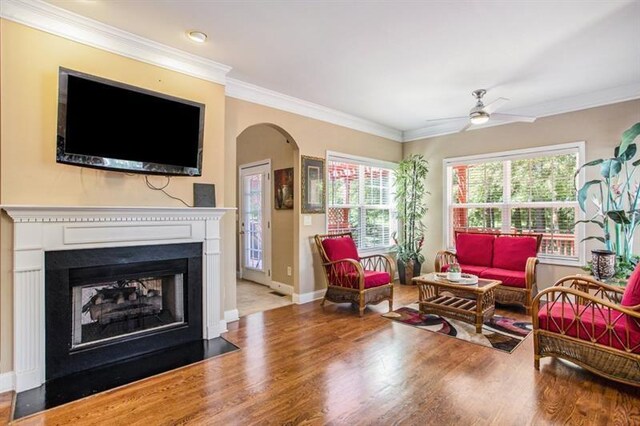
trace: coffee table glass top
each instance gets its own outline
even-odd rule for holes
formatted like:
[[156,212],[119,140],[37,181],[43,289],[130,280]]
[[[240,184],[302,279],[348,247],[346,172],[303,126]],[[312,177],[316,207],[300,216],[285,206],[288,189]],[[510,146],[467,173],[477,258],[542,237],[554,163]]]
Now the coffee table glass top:
[[478,283],[474,284],[461,284],[437,277],[436,273],[428,273],[412,279],[418,283],[423,282],[421,283],[434,284],[444,286],[449,286],[458,288],[481,289],[490,288],[501,284],[501,281],[489,279],[478,278]]

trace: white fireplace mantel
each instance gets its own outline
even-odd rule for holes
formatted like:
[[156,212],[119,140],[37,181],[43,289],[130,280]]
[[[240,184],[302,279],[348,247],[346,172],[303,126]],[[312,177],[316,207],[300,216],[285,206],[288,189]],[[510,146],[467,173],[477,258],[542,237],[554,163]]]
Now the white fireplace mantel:
[[7,206],[1,206],[13,220],[13,283],[14,363],[15,387],[18,392],[40,386],[45,380],[45,252],[50,251],[160,244],[203,242],[203,339],[218,337],[226,328],[221,312],[222,300],[221,238],[220,219],[230,208],[119,207]]

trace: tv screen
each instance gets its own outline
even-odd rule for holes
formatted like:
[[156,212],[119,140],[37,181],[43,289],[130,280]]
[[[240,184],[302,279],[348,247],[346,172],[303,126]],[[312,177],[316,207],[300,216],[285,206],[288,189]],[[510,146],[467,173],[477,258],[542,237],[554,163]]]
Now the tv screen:
[[204,105],[66,69],[59,68],[59,95],[57,157],[57,162],[89,167],[149,174],[201,176],[204,115]]

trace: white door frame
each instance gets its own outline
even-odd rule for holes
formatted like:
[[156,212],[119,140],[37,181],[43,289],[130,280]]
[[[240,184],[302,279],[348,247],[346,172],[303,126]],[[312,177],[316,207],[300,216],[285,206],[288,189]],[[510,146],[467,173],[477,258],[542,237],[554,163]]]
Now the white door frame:
[[[239,275],[241,279],[247,279],[267,286],[271,285],[272,255],[271,230],[271,210],[272,204],[271,181],[271,159],[267,159],[259,161],[240,165],[238,169],[238,204],[239,212],[238,221],[239,242],[238,246],[239,252]],[[244,264],[244,240],[243,217],[243,171],[248,171],[259,168],[267,172],[265,177],[262,203],[263,211],[263,224],[262,228],[263,238],[263,272],[246,270]]]

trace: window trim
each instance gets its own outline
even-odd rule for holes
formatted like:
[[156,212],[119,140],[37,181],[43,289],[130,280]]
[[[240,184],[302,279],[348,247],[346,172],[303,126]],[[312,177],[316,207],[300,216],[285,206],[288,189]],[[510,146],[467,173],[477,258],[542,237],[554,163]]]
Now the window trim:
[[[329,162],[339,162],[341,161],[353,164],[389,169],[394,171],[398,168],[398,163],[389,161],[360,156],[327,150],[326,153],[326,168],[325,166],[326,180],[325,203],[327,210],[325,217],[325,233],[329,234],[329,215],[328,211],[330,207],[329,200],[329,192],[328,188],[329,182]],[[393,245],[382,247],[377,247],[364,249],[358,248],[360,254],[384,254],[389,253]],[[361,204],[353,205],[354,204],[340,205],[340,207],[351,208],[365,208],[365,204]],[[392,207],[390,210],[391,214],[395,212],[393,196],[390,202]],[[381,208],[383,207],[368,206],[366,208],[372,209]],[[359,194],[359,197],[363,197],[365,194]],[[364,221],[363,216],[359,220]]]
[[[542,153],[550,156],[578,152],[578,164],[584,164],[585,158],[585,141],[577,141],[575,142],[541,146],[529,148],[447,158],[443,158],[443,241],[448,249],[453,248],[453,243],[450,239],[449,228],[450,224],[449,209],[453,206],[463,206],[459,204],[450,204],[452,187],[452,174],[448,172],[448,168],[454,165],[465,165],[483,163],[490,160],[501,161],[539,157]],[[576,228],[577,259],[566,258],[555,255],[539,254],[540,263],[545,264],[582,267],[585,263],[586,244],[581,242],[585,235],[585,223],[579,223]],[[510,190],[502,203],[477,203],[463,204],[469,206],[503,208],[510,203]],[[506,184],[510,177],[510,168],[506,168],[507,173],[503,173],[503,188],[510,188],[510,183]],[[585,171],[583,167],[578,174],[578,187],[582,187],[585,181]],[[578,215],[576,220],[583,220],[586,215],[577,207]],[[545,202],[544,204],[552,206],[556,203],[566,204],[568,202]],[[527,205],[527,203],[518,203],[518,205]],[[542,203],[536,203],[537,208]]]

